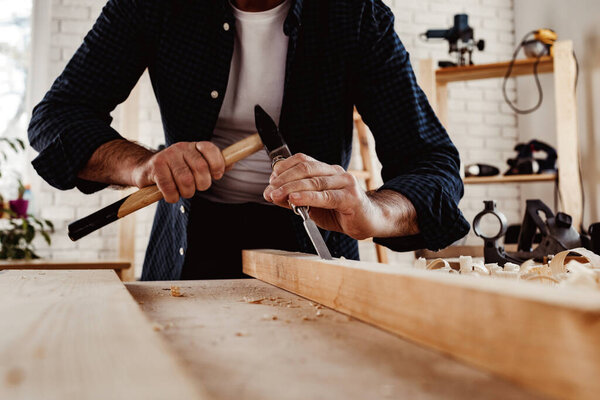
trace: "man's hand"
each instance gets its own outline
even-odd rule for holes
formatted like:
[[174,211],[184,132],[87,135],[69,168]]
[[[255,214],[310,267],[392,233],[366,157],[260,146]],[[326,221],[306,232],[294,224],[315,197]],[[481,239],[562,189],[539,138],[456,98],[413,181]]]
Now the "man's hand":
[[364,239],[370,237],[391,237],[417,234],[416,212],[412,204],[402,195],[393,191],[386,191],[366,193],[359,185],[355,177],[339,166],[328,165],[303,154],[297,154],[276,164],[269,184],[264,193],[264,198],[268,201],[283,207],[290,208],[290,204],[297,206],[309,206],[311,218],[323,229],[344,233],[356,239]]
[[153,152],[133,142],[125,140],[114,140],[104,144],[95,151],[84,168],[79,172],[78,177],[90,181],[117,185],[143,187],[156,184],[167,202],[174,203],[178,201],[180,197],[189,198],[193,196],[195,192],[207,190],[211,185],[213,179],[221,179],[225,171],[225,161],[219,148],[210,142],[179,142],[159,152]]
[[196,191],[206,191],[211,185],[213,180],[221,179],[225,171],[225,161],[219,148],[211,142],[179,142],[157,153],[153,154],[132,170],[132,180],[135,186],[141,188],[155,183],[168,203],[176,203],[180,197],[189,198],[193,197]]

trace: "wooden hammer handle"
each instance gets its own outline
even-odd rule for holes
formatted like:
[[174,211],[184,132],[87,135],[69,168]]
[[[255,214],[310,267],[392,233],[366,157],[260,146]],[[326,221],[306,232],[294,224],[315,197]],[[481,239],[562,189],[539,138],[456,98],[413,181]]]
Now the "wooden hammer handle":
[[[91,233],[100,228],[109,224],[138,210],[163,199],[163,195],[155,184],[143,188],[120,200],[88,216],[69,224],[68,229],[69,237],[75,241]],[[225,160],[225,165],[229,166],[264,148],[258,133],[252,135],[224,149],[222,153]]]

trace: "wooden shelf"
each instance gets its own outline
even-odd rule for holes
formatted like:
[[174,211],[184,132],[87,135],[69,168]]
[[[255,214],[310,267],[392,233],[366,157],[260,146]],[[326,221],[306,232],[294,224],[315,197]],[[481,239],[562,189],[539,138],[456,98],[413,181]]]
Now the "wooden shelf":
[[[437,83],[444,83],[495,78],[502,78],[506,75],[510,62],[503,62],[501,63],[488,64],[469,66],[455,67],[451,67],[439,69],[435,72]],[[512,70],[511,77],[518,76],[529,75],[533,74],[533,69],[536,59],[526,59],[522,60],[517,60],[514,65]],[[550,73],[554,71],[554,58],[547,56],[541,59],[538,68],[539,73]]]
[[490,177],[466,177],[464,180],[464,184],[491,184],[514,183],[546,182],[555,182],[557,179],[557,175],[554,173],[547,173],[543,174],[523,175],[517,175],[505,176],[501,175]]

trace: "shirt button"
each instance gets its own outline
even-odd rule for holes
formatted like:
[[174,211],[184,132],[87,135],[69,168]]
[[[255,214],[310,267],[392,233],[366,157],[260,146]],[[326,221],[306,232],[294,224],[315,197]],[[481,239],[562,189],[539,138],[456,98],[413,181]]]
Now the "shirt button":
[[181,213],[184,214],[185,214],[185,207],[182,205],[180,208]]
[[217,99],[219,95],[219,93],[215,90],[211,92],[211,96],[213,99]]
[[179,252],[182,257],[184,254],[184,250],[183,247],[179,249]]
[[229,31],[230,27],[230,26],[226,21],[223,25],[224,32],[225,31]]

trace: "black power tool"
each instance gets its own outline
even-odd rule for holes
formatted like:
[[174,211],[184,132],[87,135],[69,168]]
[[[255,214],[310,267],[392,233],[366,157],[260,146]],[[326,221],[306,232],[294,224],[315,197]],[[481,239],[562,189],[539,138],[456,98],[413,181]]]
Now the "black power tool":
[[[582,240],[580,234],[572,227],[572,218],[567,214],[560,212],[555,215],[546,204],[539,200],[527,200],[526,210],[519,236],[517,252],[505,252],[504,248],[497,241],[506,234],[507,225],[505,216],[496,209],[496,203],[492,201],[484,201],[485,209],[476,216],[473,223],[473,228],[476,235],[484,239],[484,257],[486,263],[497,263],[502,266],[508,262],[520,264],[530,259],[534,259],[541,262],[546,256],[582,246]],[[500,222],[501,229],[495,236],[485,236],[480,229],[481,218],[489,214],[495,216]],[[534,249],[534,238],[538,232],[541,237],[540,244]]]
[[[515,149],[518,153],[516,157],[507,161],[509,168],[505,175],[537,174],[547,172],[556,172],[557,152],[553,147],[543,142],[537,140],[533,140],[526,144],[521,143],[516,146]],[[546,158],[544,159],[534,157],[534,153],[541,152],[546,153]]]
[[[446,39],[449,43],[449,54],[457,53],[457,63],[445,61],[440,62],[439,65],[441,67],[473,65],[472,54],[475,49],[483,51],[485,47],[485,40],[475,41],[473,28],[469,26],[469,17],[465,14],[459,14],[454,16],[454,26],[448,29],[441,29],[429,30],[420,36],[427,39]],[[468,54],[468,63],[466,58]]]

